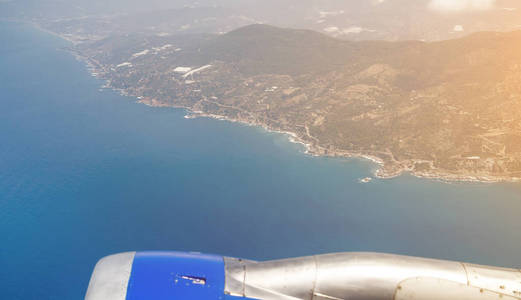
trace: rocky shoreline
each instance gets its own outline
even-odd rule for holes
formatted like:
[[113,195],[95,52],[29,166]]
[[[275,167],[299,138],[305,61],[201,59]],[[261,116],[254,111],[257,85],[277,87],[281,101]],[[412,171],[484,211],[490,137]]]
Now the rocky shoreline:
[[398,177],[407,172],[415,177],[434,180],[448,183],[459,182],[488,183],[511,182],[521,182],[521,178],[513,177],[493,176],[486,174],[477,175],[459,174],[452,173],[441,170],[438,172],[419,172],[411,169],[406,162],[399,161],[398,165],[403,167],[395,167],[389,168],[389,164],[382,158],[377,155],[359,152],[353,152],[337,149],[327,149],[321,146],[308,141],[304,138],[293,132],[277,128],[273,128],[268,125],[245,119],[237,119],[202,111],[195,110],[191,107],[172,104],[155,99],[143,98],[133,94],[127,90],[115,88],[110,85],[110,79],[99,75],[103,73],[96,62],[92,62],[89,58],[81,56],[79,53],[74,53],[75,57],[86,64],[88,69],[92,75],[106,81],[102,88],[109,88],[116,91],[125,96],[135,97],[138,103],[153,107],[168,107],[185,109],[189,112],[186,118],[206,117],[211,118],[244,124],[250,126],[256,126],[261,127],[267,131],[284,134],[288,135],[290,142],[301,144],[306,148],[305,153],[312,156],[347,158],[357,158],[369,160],[378,165],[374,173],[375,177],[381,179],[389,179]]
[[[504,176],[496,176],[488,174],[457,174],[442,170],[417,171],[410,167],[413,160],[407,161],[397,161],[392,165],[377,154],[360,152],[352,152],[334,148],[327,149],[310,141],[294,132],[277,128],[272,128],[269,125],[246,119],[237,119],[202,111],[195,110],[191,107],[172,104],[155,99],[145,98],[133,94],[127,90],[115,88],[110,85],[110,78],[104,76],[103,66],[98,62],[91,59],[72,49],[68,49],[71,54],[77,59],[85,64],[92,75],[106,81],[102,88],[109,88],[116,91],[125,96],[136,97],[139,103],[154,107],[170,107],[186,109],[189,113],[186,118],[205,117],[241,123],[250,126],[258,126],[270,132],[286,134],[291,142],[301,144],[306,148],[305,153],[314,156],[346,158],[358,158],[370,160],[379,166],[374,173],[375,178],[386,179],[394,178],[406,173],[408,173],[416,177],[440,181],[449,183],[454,182],[495,183],[500,182],[521,182],[521,178]],[[32,24],[38,29],[62,38],[70,42],[74,45],[74,40],[49,31],[36,24]]]
[[521,178],[497,177],[486,175],[474,175],[454,174],[446,172],[420,172],[414,171],[406,167],[386,170],[386,162],[380,157],[364,153],[350,152],[336,149],[334,150],[328,149],[326,155],[325,148],[318,145],[314,145],[303,138],[292,132],[269,127],[268,125],[241,119],[236,119],[226,116],[213,114],[208,112],[196,111],[189,107],[172,105],[153,99],[141,99],[136,102],[154,107],[172,107],[185,109],[189,112],[184,118],[193,118],[204,117],[211,118],[244,124],[248,126],[255,126],[262,127],[265,131],[284,134],[288,136],[290,142],[301,144],[306,148],[305,153],[312,156],[323,157],[354,158],[358,158],[372,161],[379,166],[374,173],[375,177],[381,179],[389,179],[398,177],[405,173],[409,173],[415,177],[440,181],[449,183],[454,182],[494,183],[503,182],[521,182]]

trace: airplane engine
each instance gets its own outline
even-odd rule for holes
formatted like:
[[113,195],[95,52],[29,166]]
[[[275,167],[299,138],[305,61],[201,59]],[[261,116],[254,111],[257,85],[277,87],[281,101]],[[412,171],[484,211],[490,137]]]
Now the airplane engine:
[[128,252],[105,257],[98,262],[92,275],[85,300],[179,300],[206,299],[210,300],[255,299],[289,300],[304,299],[329,300],[333,299],[378,300],[491,299],[521,299],[521,270],[492,267],[456,262],[386,254],[370,253],[339,253],[261,262],[198,253],[172,252]]

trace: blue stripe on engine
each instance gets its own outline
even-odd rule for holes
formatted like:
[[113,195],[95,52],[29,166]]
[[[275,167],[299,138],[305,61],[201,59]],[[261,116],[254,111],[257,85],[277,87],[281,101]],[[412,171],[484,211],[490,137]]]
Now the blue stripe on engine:
[[224,294],[225,274],[224,261],[222,256],[208,255],[196,253],[170,252],[137,252],[135,256],[127,289],[127,293],[126,300],[180,300],[203,299],[213,300],[225,298]]

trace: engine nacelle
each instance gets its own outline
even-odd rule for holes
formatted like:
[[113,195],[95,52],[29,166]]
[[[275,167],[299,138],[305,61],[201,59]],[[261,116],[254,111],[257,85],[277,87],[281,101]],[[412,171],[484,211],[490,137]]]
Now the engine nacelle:
[[92,275],[85,300],[124,300],[257,299],[289,300],[304,299],[330,300],[335,299],[411,300],[458,299],[521,299],[521,270],[482,266],[457,262],[375,253],[340,253],[260,262],[196,253],[170,252],[128,252],[105,257],[98,262]]

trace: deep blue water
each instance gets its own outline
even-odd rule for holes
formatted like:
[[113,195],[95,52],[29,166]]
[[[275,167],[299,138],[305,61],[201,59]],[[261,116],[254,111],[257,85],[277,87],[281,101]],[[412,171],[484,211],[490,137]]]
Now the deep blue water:
[[357,179],[370,175],[375,166],[365,161],[308,157],[300,146],[289,142],[284,135],[266,132],[261,129],[209,119],[184,119],[185,112],[178,109],[150,108],[112,91],[98,91],[101,81],[90,76],[83,65],[61,49],[67,42],[20,24],[0,22],[0,299],[82,299],[94,264],[101,257],[112,253],[131,250],[191,250],[257,259],[279,258],[337,251],[379,251],[442,258],[513,267],[521,267],[521,184],[448,184],[405,176],[390,180],[376,180],[368,184],[359,184]]

